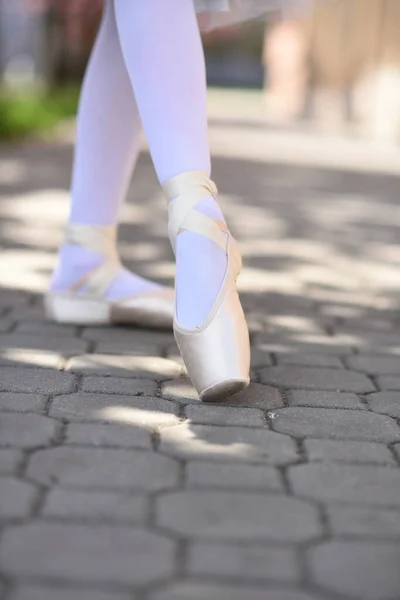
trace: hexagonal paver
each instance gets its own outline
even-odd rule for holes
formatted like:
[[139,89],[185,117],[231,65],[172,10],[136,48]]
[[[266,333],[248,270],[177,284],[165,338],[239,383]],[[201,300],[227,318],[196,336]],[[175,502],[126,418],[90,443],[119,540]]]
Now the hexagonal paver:
[[0,478],[0,519],[5,519],[20,518],[28,516],[37,497],[37,489],[30,483],[10,478]]
[[162,394],[163,397],[172,400],[181,404],[200,403],[200,400],[198,395],[190,381],[186,378],[181,378],[175,380],[167,381],[163,382],[161,386]]
[[328,506],[327,512],[330,528],[336,536],[352,536],[371,538],[392,538],[400,540],[400,510],[390,510],[373,507],[333,506]]
[[106,377],[90,376],[88,377],[84,377],[82,383],[82,391],[88,393],[124,394],[131,395],[135,395],[154,396],[157,390],[157,383],[149,379],[129,379],[118,377]]
[[248,544],[242,545],[200,542],[195,542],[188,548],[187,569],[188,573],[195,576],[222,577],[236,578],[241,581],[262,580],[274,581],[295,582],[299,580],[301,576],[300,569],[295,552],[292,548],[288,548]]
[[365,375],[361,373],[339,369],[316,368],[306,367],[279,366],[263,369],[260,372],[261,382],[272,385],[282,389],[299,389],[335,391],[339,391],[361,393],[375,391],[375,388],[371,380]]
[[[268,410],[284,406],[283,400],[279,391],[275,388],[257,383],[251,382],[247,389],[226,399],[223,403],[224,407],[229,406],[260,409],[261,410]],[[162,384],[162,396],[182,404],[188,404],[199,403],[199,399],[197,394],[189,380],[184,378],[173,381],[168,381]]]
[[334,408],[353,409],[366,410],[366,406],[357,395],[350,393],[346,393],[319,391],[299,390],[292,390],[294,391],[289,391],[287,395],[290,406],[299,406],[317,408]]
[[176,484],[178,477],[178,464],[168,457],[144,451],[69,447],[60,447],[41,451],[34,454],[30,460],[27,472],[29,477],[34,480],[48,485],[56,483],[82,488],[96,487],[106,489],[121,489],[145,491],[154,491],[169,488]]
[[225,404],[232,406],[256,408],[262,410],[269,410],[281,407],[284,405],[281,393],[278,389],[267,385],[262,385],[258,383],[251,382],[248,388],[239,393],[232,396],[225,401]]
[[288,437],[277,434],[268,430],[233,427],[219,427],[184,424],[168,428],[161,431],[160,450],[170,455],[189,458],[209,458],[239,462],[258,462],[274,464],[286,464],[297,460],[298,454],[294,441]]
[[[18,360],[19,351],[30,353],[36,352],[46,354],[49,356],[58,357],[63,356],[67,357],[79,353],[85,352],[88,348],[88,343],[84,340],[73,337],[49,335],[41,332],[39,333],[28,333],[30,334],[14,333],[0,336],[0,347],[12,352],[12,355],[15,351],[15,356]],[[42,327],[42,322],[38,327]]]
[[93,327],[85,327],[82,338],[97,342],[118,343],[124,343],[129,344],[133,350],[137,347],[141,348],[145,348],[149,346],[154,346],[161,347],[174,343],[174,337],[172,332],[155,331],[116,327],[117,328]]
[[0,394],[0,411],[15,412],[32,412],[43,413],[47,399],[45,395],[41,395],[20,393],[14,393],[4,392]]
[[389,390],[400,391],[400,377],[387,375],[388,376],[380,376],[376,378],[378,388],[381,390]]
[[52,587],[26,586],[17,588],[9,597],[10,600],[135,600],[131,594],[124,594],[116,592],[89,591],[86,589],[78,589],[75,587],[67,590],[63,584],[63,589]]
[[277,355],[277,359],[278,365],[307,366],[315,367],[342,368],[344,367],[340,359],[336,356],[327,354],[286,353],[282,353]]
[[186,485],[190,487],[213,488],[233,488],[245,490],[248,489],[262,489],[280,491],[284,491],[281,477],[279,472],[275,467],[263,465],[239,464],[233,464],[224,462],[218,463],[212,463],[204,461],[190,461],[186,467]]
[[15,473],[21,464],[23,460],[23,455],[21,451],[16,449],[0,449],[0,475],[7,475]]
[[105,492],[97,490],[93,492],[85,490],[53,489],[47,496],[42,512],[43,517],[52,516],[70,520],[74,520],[84,519],[87,521],[93,520],[98,522],[111,521],[119,521],[127,523],[132,522],[142,522],[146,519],[148,500],[145,496],[137,494],[118,492]]
[[110,527],[67,524],[36,523],[17,527],[9,528],[2,537],[0,548],[0,556],[3,572],[11,576],[60,578],[64,581],[84,582],[91,581],[108,584],[125,585],[146,584],[169,576],[173,573],[175,548],[170,540],[150,532],[124,527]]
[[309,562],[314,580],[321,586],[337,593],[359,598],[363,600],[393,600],[399,596],[400,588],[400,544],[374,542],[373,544],[354,542],[346,542],[335,541],[314,547],[309,553]]
[[375,414],[365,411],[356,411],[325,409],[318,409],[298,407],[290,407],[276,411],[276,417],[272,422],[273,429],[278,432],[295,436],[299,438],[306,437],[361,440],[390,443],[400,441],[400,428],[394,420],[389,417]]
[[327,501],[353,502],[363,504],[390,506],[400,506],[400,469],[358,465],[309,464],[296,466],[289,468],[289,478],[295,493],[302,496]]
[[382,414],[388,415],[395,418],[400,418],[400,392],[377,392],[379,393],[369,394],[366,398],[368,405],[374,412]]
[[317,510],[311,505],[303,501],[282,495],[269,495],[265,493],[249,493],[232,491],[228,492],[190,490],[186,491],[166,493],[157,499],[157,520],[159,524],[182,535],[216,539],[258,541],[300,541],[309,539],[319,535],[321,531]]
[[178,423],[178,409],[177,405],[169,401],[156,398],[122,396],[101,394],[74,394],[65,396],[59,396],[54,399],[50,409],[50,415],[57,418],[64,418],[74,421],[97,421],[105,423],[116,423],[148,426],[171,425]]
[[324,600],[323,597],[313,595],[300,591],[288,589],[282,589],[249,587],[226,585],[217,585],[185,582],[174,586],[168,589],[161,590],[150,595],[149,600],[253,600]]
[[0,391],[20,392],[24,392],[40,394],[57,394],[68,393],[73,390],[75,379],[73,375],[49,369],[27,368],[26,369],[15,367],[0,367]]
[[182,369],[174,362],[163,358],[151,356],[135,356],[104,354],[88,354],[83,356],[74,357],[68,361],[67,370],[73,373],[82,373],[88,375],[98,374],[131,378],[148,378],[157,381],[161,381],[182,376]]
[[101,424],[83,423],[70,423],[67,428],[64,443],[68,445],[74,445],[104,447],[138,448],[151,449],[151,437],[150,432],[146,429],[133,425]]
[[212,405],[188,405],[185,410],[185,415],[192,423],[206,425],[244,426],[251,427],[265,427],[266,423],[263,413],[259,409],[241,408],[235,408],[226,406]]
[[400,371],[400,357],[396,356],[368,356],[365,355],[361,356],[354,356],[346,358],[346,363],[349,369],[362,372],[371,375],[397,375]]
[[356,463],[363,463],[389,465],[394,466],[395,462],[394,458],[388,447],[383,444],[373,443],[374,442],[355,441],[311,439],[304,440],[304,447],[309,460],[314,461]]
[[6,447],[31,448],[48,444],[55,440],[61,429],[61,424],[50,418],[33,414],[0,413],[0,446]]

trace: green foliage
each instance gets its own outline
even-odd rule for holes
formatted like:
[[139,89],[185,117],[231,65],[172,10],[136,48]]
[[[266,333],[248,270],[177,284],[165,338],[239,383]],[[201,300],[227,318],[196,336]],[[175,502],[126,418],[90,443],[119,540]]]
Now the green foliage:
[[20,91],[0,90],[0,140],[8,140],[23,137],[31,134],[49,130],[62,120],[76,114],[79,92],[76,87],[68,87],[44,92],[32,91]]

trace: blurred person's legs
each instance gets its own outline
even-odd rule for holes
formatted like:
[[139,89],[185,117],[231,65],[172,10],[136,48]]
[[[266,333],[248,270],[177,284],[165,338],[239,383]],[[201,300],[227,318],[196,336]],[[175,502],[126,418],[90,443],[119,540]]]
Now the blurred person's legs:
[[126,70],[119,42],[112,0],[106,0],[103,19],[89,63],[82,88],[78,117],[77,138],[71,188],[72,203],[65,241],[60,250],[58,264],[54,272],[50,291],[45,298],[48,316],[60,322],[88,323],[133,322],[148,326],[172,327],[173,313],[173,290],[166,289],[123,268],[117,255],[116,242],[119,211],[126,195],[132,172],[140,148],[141,124],[130,80]]
[[236,290],[235,279],[240,268],[240,257],[215,199],[216,191],[209,178],[211,170],[207,126],[205,66],[203,50],[193,1],[184,0],[147,0],[143,2],[128,2],[124,0],[114,0],[116,19],[122,49],[157,174],[171,202],[169,226],[171,240],[176,249],[177,267],[176,284],[177,306],[175,334],[189,373],[199,393],[206,397],[212,398],[242,389],[248,382],[249,358],[248,333]]

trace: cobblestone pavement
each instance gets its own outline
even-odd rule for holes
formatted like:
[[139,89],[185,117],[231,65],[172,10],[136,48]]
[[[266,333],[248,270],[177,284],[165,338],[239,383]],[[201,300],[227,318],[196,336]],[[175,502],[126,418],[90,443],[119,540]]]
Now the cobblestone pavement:
[[[400,596],[400,319],[399,176],[395,174],[396,152],[387,150],[387,156],[364,145],[333,140],[316,143],[312,136],[270,129],[254,118],[212,115],[215,173],[226,214],[242,245],[245,267],[240,283],[252,333],[253,367],[251,388],[221,405],[201,405],[187,380],[171,334],[124,328],[114,329],[63,327],[45,322],[39,295],[46,285],[66,214],[71,150],[69,143],[37,143],[2,149],[0,296],[0,522],[1,600],[397,600]],[[125,261],[139,272],[169,282],[173,274],[172,258],[165,236],[166,211],[146,154],[142,156],[121,227],[121,251]]]

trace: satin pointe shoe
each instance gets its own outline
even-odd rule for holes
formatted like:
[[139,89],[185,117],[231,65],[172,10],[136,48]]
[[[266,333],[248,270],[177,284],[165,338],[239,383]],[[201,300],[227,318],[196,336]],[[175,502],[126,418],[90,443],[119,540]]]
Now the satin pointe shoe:
[[152,329],[172,329],[174,312],[174,289],[164,287],[147,293],[132,295],[119,299],[107,299],[105,295],[108,288],[122,268],[116,249],[116,228],[112,226],[91,226],[70,224],[67,228],[65,241],[81,246],[88,250],[103,255],[105,259],[103,263],[83,277],[65,292],[49,291],[44,298],[45,310],[48,318],[59,323],[85,325],[129,324]]
[[240,253],[236,242],[224,223],[213,219],[197,211],[195,207],[201,200],[211,195],[215,198],[218,192],[216,186],[205,173],[194,171],[181,174],[167,181],[164,185],[164,190],[169,202],[169,235],[172,247],[175,253],[177,238],[182,231],[190,231],[209,238],[225,252],[227,257],[227,269],[218,295],[207,317],[202,325],[194,329],[186,329],[179,324],[175,306],[174,323],[174,335],[190,378],[201,399],[205,401],[214,401],[221,400],[247,387],[249,383],[250,355],[249,335],[247,325],[236,287],[236,280],[240,272],[242,263]]

